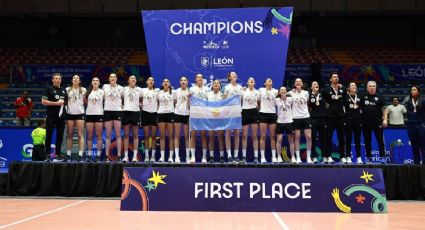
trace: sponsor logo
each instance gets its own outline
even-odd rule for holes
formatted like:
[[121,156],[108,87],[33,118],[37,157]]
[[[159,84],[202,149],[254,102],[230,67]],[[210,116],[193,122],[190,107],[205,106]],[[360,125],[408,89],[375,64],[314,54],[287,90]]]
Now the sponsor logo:
[[202,67],[208,67],[210,64],[210,58],[208,57],[201,57],[201,63]]
[[208,42],[207,41],[203,41],[203,49],[218,49],[220,47],[216,42],[215,44],[212,40]]
[[22,156],[25,158],[31,158],[32,156],[33,144],[25,144],[22,149],[21,152]]

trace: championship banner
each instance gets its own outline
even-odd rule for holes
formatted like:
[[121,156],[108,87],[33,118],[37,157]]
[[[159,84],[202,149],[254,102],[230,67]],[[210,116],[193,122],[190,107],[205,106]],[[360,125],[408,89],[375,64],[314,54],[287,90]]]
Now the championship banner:
[[241,105],[241,101],[240,96],[236,95],[229,98],[219,101],[209,101],[198,98],[194,96],[190,98],[190,116],[189,120],[190,130],[221,130],[238,129],[242,129]]
[[387,207],[382,170],[377,168],[241,168],[235,168],[157,167],[132,167],[124,168],[123,175],[121,201],[121,211],[226,211],[249,212],[333,212],[356,213],[387,213]]
[[276,81],[275,85],[281,85],[283,81],[292,20],[293,7],[285,7],[281,8],[246,8],[222,9],[172,10],[142,11],[143,25],[145,34],[151,74],[158,79],[168,78],[174,86],[178,86],[180,77],[185,75],[193,84],[195,75],[199,73],[203,74],[205,85],[210,86],[213,81],[217,79],[227,84],[227,74],[231,71],[236,71],[239,83],[246,84],[248,77],[254,77],[259,88],[268,76]]

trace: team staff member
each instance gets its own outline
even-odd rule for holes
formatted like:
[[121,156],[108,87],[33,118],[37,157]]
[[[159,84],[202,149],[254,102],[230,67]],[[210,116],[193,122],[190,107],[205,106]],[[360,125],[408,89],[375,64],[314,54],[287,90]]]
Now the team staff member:
[[376,93],[376,81],[369,81],[367,84],[367,93],[362,96],[361,100],[362,114],[363,132],[365,144],[366,154],[368,158],[370,164],[372,159],[371,149],[371,145],[372,131],[374,133],[378,143],[380,158],[381,156],[381,163],[386,164],[385,155],[385,149],[383,135],[383,112],[384,102],[383,98]]
[[412,86],[410,95],[409,99],[406,104],[407,114],[407,120],[406,125],[409,137],[411,144],[414,161],[415,164],[421,164],[419,163],[425,164],[425,101],[421,96],[421,89],[417,86]]
[[346,94],[344,89],[339,83],[339,78],[338,73],[332,73],[330,76],[330,81],[331,85],[329,87],[322,90],[322,94],[325,100],[329,106],[326,112],[327,134],[326,138],[327,140],[326,151],[325,155],[323,162],[326,163],[334,163],[334,162],[331,156],[332,150],[332,139],[335,129],[337,133],[338,143],[338,147],[341,158],[344,154],[344,98]]
[[276,99],[275,102],[277,109],[277,121],[276,132],[277,136],[276,149],[280,156],[279,155],[277,159],[278,163],[283,162],[281,153],[282,151],[282,144],[283,134],[286,133],[288,141],[290,153],[292,157],[291,159],[292,163],[296,163],[297,161],[295,158],[294,151],[295,147],[294,146],[294,130],[292,114],[293,98],[291,97],[287,97],[287,91],[286,87],[281,87],[279,90],[279,94]]
[[165,162],[165,140],[167,135],[168,137],[169,150],[170,154],[169,157],[168,162],[173,163],[174,161],[174,144],[173,146],[174,132],[173,124],[174,110],[173,93],[170,85],[170,81],[168,79],[164,79],[162,85],[161,90],[159,91],[157,96],[158,100],[158,125],[160,133],[160,157],[159,162]]
[[78,143],[79,149],[78,155],[79,155],[78,160],[81,161],[83,157],[83,153],[85,148],[84,137],[84,124],[85,117],[84,98],[87,90],[83,87],[81,87],[81,81],[79,75],[73,75],[71,86],[66,88],[68,99],[66,106],[67,116],[66,115],[67,129],[67,156],[70,160],[74,133],[74,126],[77,130]]
[[361,142],[362,118],[360,105],[362,104],[360,96],[358,96],[357,92],[357,88],[356,84],[352,82],[349,85],[348,91],[344,103],[346,113],[345,116],[345,133],[346,139],[345,143],[346,147],[346,158],[342,158],[340,162],[350,164],[352,163],[351,150],[351,145],[354,133],[354,141],[357,160],[356,159],[357,164],[362,164],[361,151]]
[[175,158],[175,163],[180,163],[179,146],[180,148],[180,136],[181,130],[183,127],[183,133],[185,144],[185,155],[186,163],[189,163],[190,154],[189,143],[189,137],[188,139],[189,132],[189,128],[188,124],[189,118],[189,103],[188,99],[189,95],[188,80],[184,75],[180,80],[180,88],[174,91],[174,95],[173,93],[175,107],[174,116],[174,125],[175,133],[174,144],[176,157]]
[[[157,94],[159,90],[155,88],[154,83],[154,77],[149,77],[146,82],[147,88],[142,88],[142,108],[141,119],[144,132],[145,154],[145,162],[151,161],[151,162],[155,161],[156,151],[156,145],[157,123],[157,115],[158,103]],[[149,152],[150,148],[152,151],[151,158],[149,158]],[[149,146],[149,138],[151,138],[151,146]]]
[[45,144],[44,146],[46,135],[45,124],[44,120],[40,120],[39,122],[38,120],[38,124],[37,128],[32,131],[31,135],[33,142],[32,157],[32,161],[41,161],[45,160],[46,153],[45,152]]
[[[95,77],[91,80],[91,85],[89,89],[86,94],[86,100],[87,104],[86,113],[86,118],[87,140],[87,160],[90,161],[90,157],[93,161],[100,160],[100,156],[102,151],[103,143],[102,135],[103,127],[103,116],[104,112],[103,107],[104,95],[104,91],[100,87],[100,82],[99,78]],[[93,134],[95,134],[97,143],[97,150],[96,155],[94,155],[92,141],[93,143]]]
[[292,114],[293,112],[293,121],[295,132],[295,148],[296,162],[297,164],[301,163],[300,150],[300,144],[301,130],[303,130],[306,141],[306,152],[307,154],[306,161],[308,164],[312,164],[311,155],[311,129],[310,116],[307,103],[309,99],[309,93],[302,89],[303,83],[301,79],[297,78],[294,85],[295,89],[289,93],[293,99]]
[[310,97],[308,102],[311,119],[312,139],[312,149],[313,163],[318,163],[318,153],[316,149],[319,142],[322,154],[326,153],[326,111],[326,104],[322,94],[320,92],[320,87],[317,81],[313,81],[312,83]]
[[44,95],[42,97],[42,105],[47,106],[46,115],[46,139],[45,144],[46,152],[46,160],[50,161],[51,144],[52,136],[54,128],[56,128],[56,135],[55,152],[58,157],[61,153],[61,148],[65,126],[65,112],[64,106],[67,99],[66,93],[65,89],[61,88],[61,73],[54,73],[52,76],[52,86],[48,86],[45,91]]
[[111,152],[111,143],[112,131],[115,131],[116,144],[117,148],[117,153],[118,159],[121,159],[122,144],[121,133],[121,129],[122,109],[124,93],[124,87],[117,84],[117,77],[115,73],[111,73],[109,76],[109,84],[105,84],[102,88],[105,93],[104,116],[104,123],[106,134],[105,140],[106,144],[105,149],[106,155],[109,159]]
[[[233,162],[233,158],[237,163],[239,160],[239,155],[238,155],[240,139],[240,130],[236,129],[232,129],[234,130],[226,130],[225,135],[225,141],[228,158],[228,162]],[[229,83],[224,88],[224,96],[225,98],[230,97],[236,95],[240,96],[242,92],[242,86],[239,84],[237,84],[237,78],[238,78],[236,73],[232,71],[228,74],[227,78]],[[233,132],[234,136],[234,157],[232,157],[231,148],[231,132]]]
[[253,77],[248,78],[248,87],[242,91],[242,123],[243,127],[242,132],[242,163],[246,163],[246,154],[248,134],[249,129],[251,129],[251,137],[253,145],[254,155],[254,161],[258,162],[258,154],[259,156],[258,149],[258,110],[260,99],[260,92],[254,88],[255,86],[255,81]]

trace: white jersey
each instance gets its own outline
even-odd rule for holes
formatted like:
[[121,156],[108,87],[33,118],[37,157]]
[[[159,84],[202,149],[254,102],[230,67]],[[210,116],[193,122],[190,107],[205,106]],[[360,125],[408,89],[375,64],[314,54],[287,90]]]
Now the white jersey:
[[101,88],[104,90],[105,94],[105,101],[104,110],[107,111],[122,111],[122,107],[124,92],[124,87],[117,85],[115,87],[111,87],[111,85],[110,84],[106,84]]
[[225,97],[228,97],[236,95],[241,95],[242,93],[242,86],[238,84],[235,85],[235,86],[229,83],[230,84],[227,84],[224,88],[224,93]]
[[165,92],[162,90],[160,90],[157,95],[158,101],[158,114],[173,113],[174,111],[174,101],[173,94],[169,92],[171,91]]
[[258,103],[260,100],[260,93],[259,91],[255,89],[251,90],[247,88],[245,91],[242,91],[242,109],[252,109],[257,108],[258,104]]
[[298,119],[309,118],[310,116],[308,108],[309,93],[307,91],[303,90],[300,91],[302,92],[292,92],[294,91],[289,92],[293,99],[293,104],[292,109],[293,117],[294,119]]
[[294,122],[293,121],[293,113],[292,109],[293,103],[293,98],[291,97],[287,97],[284,102],[281,98],[276,98],[275,103],[275,104],[277,108],[277,123],[285,124]]
[[67,105],[67,114],[74,115],[84,114],[85,113],[84,104],[84,97],[86,93],[86,89],[83,87],[81,87],[77,89],[75,89],[71,87],[67,87],[66,90],[68,98]]
[[260,95],[260,108],[259,112],[264,113],[276,113],[275,106],[275,101],[276,97],[278,94],[278,90],[277,90],[273,88],[269,90],[268,90],[265,88],[261,88],[259,89]]
[[132,88],[127,86],[128,87],[124,87],[124,103],[123,110],[126,111],[139,112],[140,110],[140,99],[142,94],[142,90],[140,87],[136,87]]
[[183,90],[180,88],[174,91],[173,92],[173,97],[176,102],[175,106],[175,110],[174,113],[179,115],[183,115],[184,116],[189,115],[188,99],[189,89]]
[[205,86],[201,87],[201,88],[195,85],[195,86],[190,87],[189,92],[192,96],[206,100],[207,100],[208,96],[207,96],[210,91],[210,89],[209,88]]
[[103,115],[103,107],[104,95],[104,91],[100,89],[96,90],[92,90],[87,99],[87,106],[86,115]]
[[143,101],[142,106],[142,110],[146,112],[153,113],[157,113],[158,107],[158,100],[157,96],[159,89],[155,89],[143,88],[142,91],[142,95]]
[[224,95],[219,91],[216,93],[214,91],[210,91],[207,95],[207,100],[210,101],[218,101],[223,100]]

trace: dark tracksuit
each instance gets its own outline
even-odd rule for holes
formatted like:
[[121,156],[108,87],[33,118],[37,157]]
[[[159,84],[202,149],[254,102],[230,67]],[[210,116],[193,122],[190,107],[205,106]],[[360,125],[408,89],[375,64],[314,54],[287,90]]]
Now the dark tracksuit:
[[[45,142],[46,154],[46,159],[50,159],[51,147],[52,135],[55,127],[56,129],[56,135],[55,152],[57,156],[60,155],[61,148],[63,136],[65,128],[65,106],[62,106],[62,112],[60,115],[61,110],[61,106],[47,106],[46,115],[46,138]],[[43,98],[49,101],[56,102],[61,99],[66,102],[67,97],[64,89],[51,86],[46,88]]]
[[325,157],[330,157],[332,152],[332,141],[333,133],[336,129],[338,141],[338,150],[340,154],[340,157],[345,157],[344,141],[344,99],[346,95],[345,89],[339,87],[336,94],[331,85],[325,89],[322,89],[322,94],[325,100],[329,106],[327,109],[326,114],[327,133],[326,140],[327,144],[326,149],[326,153]]
[[420,164],[422,159],[422,164],[425,164],[425,100],[419,100],[416,108],[416,112],[414,112],[414,106],[410,98],[409,101],[405,104],[407,112],[407,119],[406,126],[408,134],[410,140],[415,164]]
[[[310,91],[310,97],[308,102],[310,113],[312,129],[312,157],[318,157],[318,153],[316,149],[318,147],[318,143],[320,143],[320,147],[322,155],[326,154],[326,144],[327,146],[326,137],[326,105],[323,96],[319,92],[317,96]],[[319,105],[316,104],[318,99]]]
[[361,157],[361,136],[362,126],[361,103],[361,99],[359,95],[357,97],[352,95],[347,95],[344,100],[345,112],[345,138],[346,156],[351,158],[351,145],[353,138],[354,133],[354,141],[355,147],[356,157]]
[[383,123],[383,111],[384,101],[382,97],[376,94],[372,95],[367,93],[361,97],[363,132],[365,144],[366,154],[367,157],[372,157],[371,150],[372,131],[377,139],[378,144],[380,157],[385,157],[385,147],[384,143],[382,121]]

